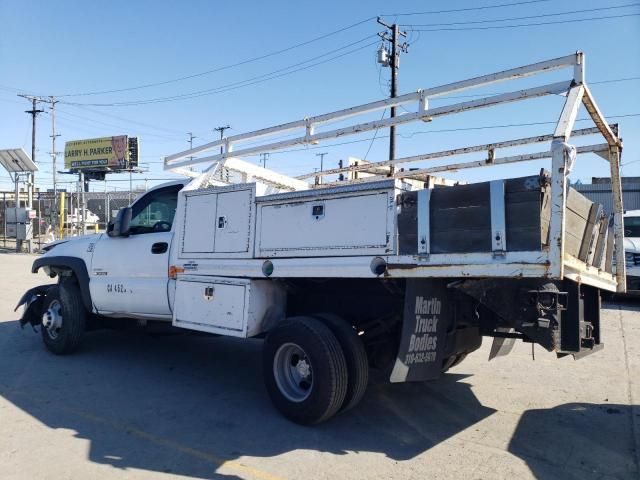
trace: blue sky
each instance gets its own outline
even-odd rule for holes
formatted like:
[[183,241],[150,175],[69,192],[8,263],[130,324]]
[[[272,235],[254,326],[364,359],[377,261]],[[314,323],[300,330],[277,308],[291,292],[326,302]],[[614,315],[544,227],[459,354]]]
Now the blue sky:
[[[422,2],[309,2],[118,1],[107,2],[0,0],[0,73],[0,148],[23,147],[30,152],[30,118],[25,112],[30,104],[16,96],[17,92],[59,96],[58,112],[59,152],[67,140],[124,134],[140,136],[142,163],[148,172],[134,176],[135,185],[171,177],[162,167],[159,157],[188,148],[187,131],[195,134],[194,146],[216,138],[213,127],[229,124],[234,134],[376,100],[388,95],[389,69],[382,69],[375,63],[377,25],[374,18],[310,44],[243,65],[157,86],[97,95],[69,96],[61,95],[129,88],[194,75],[292,46],[381,14],[389,22],[398,21],[408,30],[409,52],[401,57],[399,94],[581,51],[586,53],[587,80],[604,114],[619,122],[625,143],[623,174],[640,176],[640,3],[631,1],[543,1],[480,10],[404,15],[397,14],[473,8],[518,2],[514,0],[461,0]],[[399,127],[398,156],[552,132],[553,124],[477,129],[483,127],[556,121],[564,98],[552,97]],[[378,140],[371,142],[372,133],[347,139],[362,141],[339,146],[322,145],[269,156],[268,166],[287,174],[301,174],[320,165],[315,153],[328,152],[324,164],[330,168],[349,155],[382,161],[387,155],[386,131],[379,131]],[[175,96],[241,82],[315,58],[319,65],[253,85],[181,100],[129,106],[93,106]],[[51,187],[50,114],[38,118],[38,180],[43,188]],[[491,169],[470,170],[454,176],[473,181],[538,173],[545,161]],[[572,180],[608,175],[606,163],[591,154],[580,158],[572,176]],[[527,80],[513,85],[498,85],[484,90],[491,93],[515,89],[534,84]],[[569,71],[536,80],[537,85],[568,77]],[[0,171],[0,190],[10,190],[9,175]],[[460,100],[433,100],[432,107]],[[113,186],[124,190],[129,184],[113,182]],[[528,24],[515,28],[486,27]],[[532,17],[488,23],[484,21]],[[112,181],[128,179],[114,174]],[[592,126],[585,120],[576,127]],[[380,118],[379,112],[364,119]],[[601,19],[576,22],[571,19]],[[562,16],[557,13],[583,11]]]

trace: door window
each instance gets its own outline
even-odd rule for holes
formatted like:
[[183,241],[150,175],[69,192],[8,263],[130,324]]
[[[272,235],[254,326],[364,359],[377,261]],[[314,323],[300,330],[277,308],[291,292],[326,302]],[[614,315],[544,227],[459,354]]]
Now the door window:
[[132,218],[130,224],[130,234],[141,234],[159,232],[166,232],[171,230],[177,204],[177,196],[182,184],[169,187],[163,188],[146,195],[132,206]]

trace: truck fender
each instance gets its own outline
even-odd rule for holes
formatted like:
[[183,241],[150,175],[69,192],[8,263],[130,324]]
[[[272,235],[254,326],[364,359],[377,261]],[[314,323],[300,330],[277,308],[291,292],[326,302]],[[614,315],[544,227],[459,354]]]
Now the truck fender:
[[14,309],[14,313],[20,306],[25,305],[25,308],[22,316],[20,320],[20,325],[22,329],[28,323],[34,327],[40,324],[42,320],[41,315],[42,303],[49,289],[56,284],[49,284],[35,287],[30,289],[25,292]]
[[[65,270],[69,270],[73,272],[78,282],[83,304],[88,312],[93,312],[91,297],[89,287],[89,277],[87,268],[84,260],[75,257],[65,256],[45,256],[35,260],[32,267],[32,273],[37,273],[40,268],[45,267],[55,268]],[[55,276],[55,273],[51,272],[50,276]]]

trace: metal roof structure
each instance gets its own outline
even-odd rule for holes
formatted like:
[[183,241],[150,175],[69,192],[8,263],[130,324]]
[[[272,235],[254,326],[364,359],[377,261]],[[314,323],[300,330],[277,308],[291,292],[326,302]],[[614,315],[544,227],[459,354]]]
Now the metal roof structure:
[[15,149],[0,149],[0,164],[10,173],[21,173],[38,171],[38,167],[36,165],[22,148]]

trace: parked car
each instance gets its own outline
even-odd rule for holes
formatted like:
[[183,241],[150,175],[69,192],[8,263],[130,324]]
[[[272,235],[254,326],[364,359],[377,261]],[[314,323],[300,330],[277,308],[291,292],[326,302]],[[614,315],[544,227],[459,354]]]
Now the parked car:
[[640,291],[640,210],[634,210],[625,212],[624,219],[624,241],[627,279],[627,287],[628,291]]

